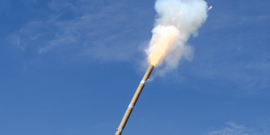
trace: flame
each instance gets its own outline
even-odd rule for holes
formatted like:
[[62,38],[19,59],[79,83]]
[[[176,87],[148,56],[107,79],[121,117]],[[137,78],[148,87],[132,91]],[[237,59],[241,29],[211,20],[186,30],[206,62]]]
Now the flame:
[[161,64],[167,52],[168,52],[174,47],[172,47],[178,39],[179,35],[179,32],[177,28],[173,26],[160,26],[162,25],[158,26],[152,31],[156,34],[154,34],[150,43],[150,52],[148,56],[148,61],[149,59],[150,64],[156,66],[157,64]]
[[210,6],[208,10],[212,9],[213,6]]

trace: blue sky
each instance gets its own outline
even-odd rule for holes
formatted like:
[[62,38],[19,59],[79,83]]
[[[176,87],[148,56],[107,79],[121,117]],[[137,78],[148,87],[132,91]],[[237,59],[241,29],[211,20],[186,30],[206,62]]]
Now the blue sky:
[[[154,8],[155,0],[142,1],[118,0],[79,0],[75,1],[67,0],[46,0],[42,1],[30,0],[0,0],[0,7],[0,108],[0,135],[87,135],[96,134],[101,135],[114,134],[131,99],[145,71],[143,64],[146,57],[144,50],[151,38],[151,33],[156,15]],[[254,1],[248,0],[230,0],[224,1],[206,0],[209,6],[213,6],[206,22],[199,30],[199,36],[190,38],[188,42],[195,49],[193,61],[187,61],[183,60],[176,70],[172,70],[163,77],[156,76],[148,82],[130,118],[123,134],[130,135],[168,134],[173,135],[270,135],[270,76],[270,58],[269,54],[270,18],[269,0]]]

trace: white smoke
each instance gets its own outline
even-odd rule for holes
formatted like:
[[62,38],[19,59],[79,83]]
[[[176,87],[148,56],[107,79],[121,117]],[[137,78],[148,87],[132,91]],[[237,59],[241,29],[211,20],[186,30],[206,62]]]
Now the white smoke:
[[[156,20],[155,28],[152,30],[153,36],[149,45],[149,47],[146,51],[148,55],[149,62],[151,63],[152,57],[156,54],[165,53],[162,55],[157,63],[158,66],[164,63],[164,68],[161,70],[165,71],[169,69],[175,69],[179,64],[179,59],[185,58],[188,60],[192,60],[193,54],[194,49],[190,46],[185,44],[191,35],[196,36],[198,35],[197,31],[200,26],[206,21],[208,8],[207,3],[203,0],[157,0],[155,4],[155,9],[158,15],[158,17]],[[166,36],[171,33],[173,33],[171,38],[165,40],[169,40],[169,44],[167,48],[164,49],[158,45],[164,37],[164,35],[166,39]],[[162,48],[163,52],[156,50]]]

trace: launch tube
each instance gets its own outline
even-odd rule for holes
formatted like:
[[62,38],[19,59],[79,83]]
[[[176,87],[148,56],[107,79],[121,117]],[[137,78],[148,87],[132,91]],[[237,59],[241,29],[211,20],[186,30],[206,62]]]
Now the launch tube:
[[137,89],[127,109],[124,115],[115,135],[121,135],[129,118],[138,99],[144,87],[146,82],[148,79],[154,68],[154,65],[150,65],[147,70]]

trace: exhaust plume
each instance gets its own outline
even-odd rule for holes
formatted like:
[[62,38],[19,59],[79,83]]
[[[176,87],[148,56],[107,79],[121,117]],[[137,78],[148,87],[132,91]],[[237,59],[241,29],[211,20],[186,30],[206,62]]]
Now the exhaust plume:
[[165,64],[164,70],[177,68],[180,59],[184,57],[188,60],[192,60],[193,52],[193,47],[186,45],[186,43],[192,33],[193,37],[198,35],[197,31],[200,26],[206,21],[207,17],[207,13],[208,9],[207,4],[204,0],[157,0],[155,4],[155,9],[158,15],[155,26],[152,31],[153,35],[151,40],[149,44],[149,48],[146,51],[148,55],[148,60],[151,65],[157,66],[163,63]]

